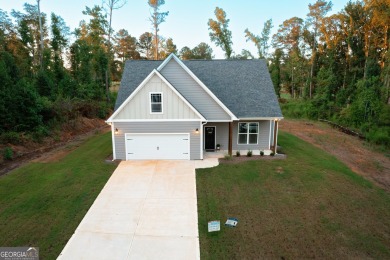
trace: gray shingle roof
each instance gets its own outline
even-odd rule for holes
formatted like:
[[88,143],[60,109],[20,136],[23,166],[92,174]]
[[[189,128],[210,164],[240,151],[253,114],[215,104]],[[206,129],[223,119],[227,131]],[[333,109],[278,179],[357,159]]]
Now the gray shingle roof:
[[[237,118],[266,117],[283,117],[280,108],[268,70],[265,60],[190,60],[182,62],[236,115]],[[154,69],[160,65],[162,61],[133,61],[126,61],[125,69],[122,78],[121,85],[116,102],[115,109],[119,107],[131,93],[150,73]]]
[[119,107],[142,82],[150,73],[160,65],[164,61],[140,60],[128,60],[125,64],[120,86],[115,105],[115,109],[116,111]]

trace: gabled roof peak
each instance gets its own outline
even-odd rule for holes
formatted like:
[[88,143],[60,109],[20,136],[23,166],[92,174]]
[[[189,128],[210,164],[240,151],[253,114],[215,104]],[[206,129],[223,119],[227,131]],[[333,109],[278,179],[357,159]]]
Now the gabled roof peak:
[[217,96],[199,79],[174,53],[171,53],[156,70],[160,71],[173,59],[179,64],[181,68],[187,72],[206,92],[231,118],[231,120],[238,120],[238,119],[227,107],[224,103],[219,100]]

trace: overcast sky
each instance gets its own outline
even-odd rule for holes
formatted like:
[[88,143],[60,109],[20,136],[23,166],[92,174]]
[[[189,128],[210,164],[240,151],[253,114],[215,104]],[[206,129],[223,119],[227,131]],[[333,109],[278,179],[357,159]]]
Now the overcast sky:
[[[221,7],[227,14],[227,18],[231,20],[229,26],[233,36],[233,48],[236,53],[240,53],[242,49],[247,49],[256,54],[256,49],[251,42],[246,42],[243,31],[247,28],[255,34],[260,34],[265,21],[272,18],[274,26],[272,34],[276,32],[278,27],[284,20],[297,16],[304,19],[308,11],[308,4],[316,1],[302,0],[276,0],[272,1],[254,0],[166,0],[166,4],[161,7],[161,11],[170,11],[166,21],[160,27],[160,34],[166,38],[171,37],[179,50],[185,46],[192,48],[201,42],[206,42],[214,49],[215,58],[224,58],[223,51],[210,42],[207,22],[209,18],[215,19],[214,14],[215,7]],[[133,36],[138,38],[142,33],[153,30],[149,21],[150,9],[146,0],[127,0],[127,4],[119,10],[115,10],[113,16],[113,30],[126,29]],[[87,18],[82,13],[86,6],[101,5],[102,0],[41,0],[41,11],[49,15],[52,11],[63,18],[72,31],[76,28],[81,20]],[[36,4],[36,0],[0,0],[0,8],[8,12],[12,10],[22,11],[24,3]],[[337,13],[345,6],[348,0],[334,0],[332,13]]]

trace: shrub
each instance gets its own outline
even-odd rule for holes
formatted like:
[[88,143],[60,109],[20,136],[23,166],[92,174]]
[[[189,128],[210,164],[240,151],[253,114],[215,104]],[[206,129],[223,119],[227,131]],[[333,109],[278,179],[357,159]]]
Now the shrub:
[[233,159],[232,158],[232,156],[228,154],[225,154],[224,159],[229,160]]
[[19,144],[21,143],[21,139],[19,133],[10,131],[12,132],[7,132],[3,133],[0,137],[0,142],[4,144],[10,143],[11,144]]
[[372,130],[367,134],[367,138],[369,141],[374,143],[378,145],[383,145],[386,147],[390,147],[390,128],[383,127],[373,130]]
[[271,151],[270,156],[274,156],[275,154],[276,153],[272,152]]
[[247,157],[252,157],[252,151],[250,149],[247,153]]
[[43,138],[49,135],[49,132],[47,128],[42,126],[37,126],[34,130],[33,134],[32,132],[32,137],[34,141],[39,142],[39,143],[43,141]]
[[4,160],[12,160],[13,158],[13,151],[10,147],[6,147],[3,152],[3,156]]
[[260,151],[260,156],[264,156],[264,151]]
[[111,109],[111,105],[106,102],[100,102],[98,107],[99,107],[97,114],[97,116],[101,119],[106,119],[109,114]]
[[241,156],[240,151],[236,151],[236,156],[239,157]]

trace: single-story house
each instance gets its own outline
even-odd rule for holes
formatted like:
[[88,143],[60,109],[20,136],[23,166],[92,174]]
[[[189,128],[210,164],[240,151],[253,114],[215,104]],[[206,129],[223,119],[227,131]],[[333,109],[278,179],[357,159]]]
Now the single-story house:
[[126,62],[114,112],[106,122],[111,125],[113,149],[113,158],[125,160],[144,159],[181,159],[194,160],[203,159],[205,152],[219,150],[231,154],[239,151],[245,155],[250,149],[253,154],[276,152],[278,128],[278,121],[283,118],[265,60],[181,60],[172,53],[164,61],[146,60],[130,60]]

